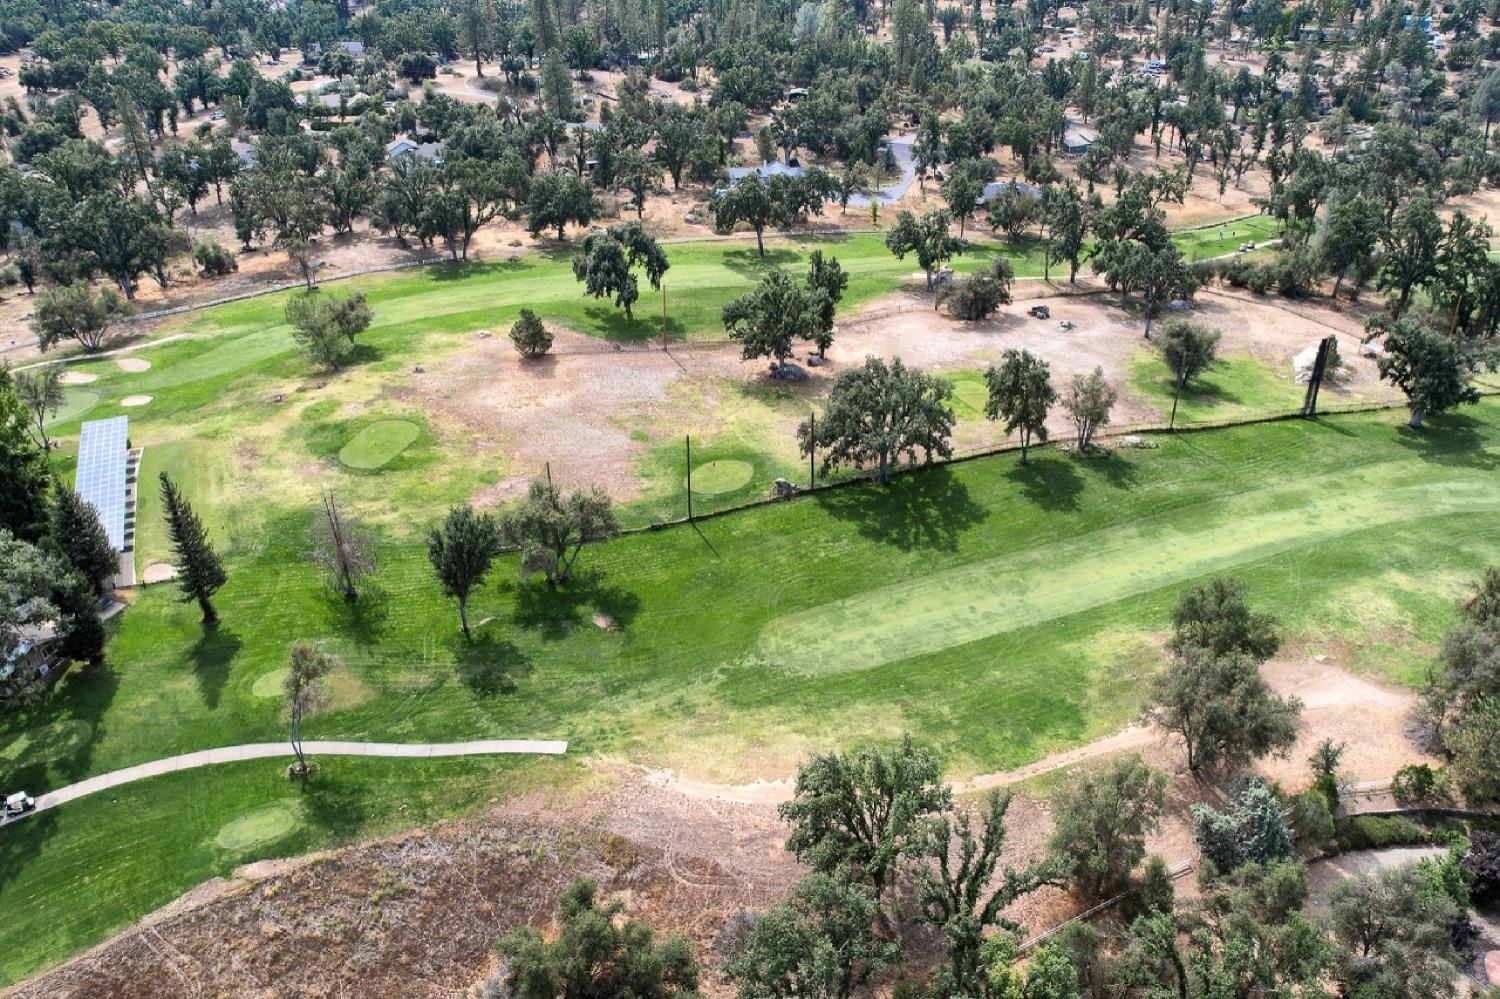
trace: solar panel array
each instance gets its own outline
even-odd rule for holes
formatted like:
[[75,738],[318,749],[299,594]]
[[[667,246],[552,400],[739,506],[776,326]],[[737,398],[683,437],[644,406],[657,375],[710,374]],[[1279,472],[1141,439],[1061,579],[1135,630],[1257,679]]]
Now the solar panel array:
[[128,417],[123,415],[108,419],[84,422],[81,431],[75,488],[78,495],[97,510],[111,546],[119,552],[124,548],[126,509],[127,437]]

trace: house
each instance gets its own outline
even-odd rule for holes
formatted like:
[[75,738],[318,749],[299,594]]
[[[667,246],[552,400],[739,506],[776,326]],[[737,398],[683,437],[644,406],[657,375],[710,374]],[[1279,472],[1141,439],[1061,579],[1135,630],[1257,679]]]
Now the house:
[[1147,61],[1146,70],[1149,74],[1156,75],[1165,74],[1168,70],[1168,66],[1166,60],[1156,59],[1151,59]]
[[776,175],[783,175],[795,177],[801,176],[804,172],[804,168],[799,165],[788,165],[776,160],[754,168],[737,167],[728,169],[728,173],[732,182],[753,175],[763,182]]
[[396,159],[406,156],[413,156],[438,164],[442,162],[440,154],[441,144],[433,142],[419,142],[407,136],[398,136],[386,145],[385,150],[388,159]]
[[787,101],[795,103],[808,95],[808,89],[800,87],[793,87],[787,93]]
[[993,182],[986,185],[975,203],[982,206],[986,204],[1008,187],[1014,188],[1015,190],[1036,200],[1040,200],[1042,196],[1040,190],[1031,184],[1015,180],[1003,182]]
[[365,46],[363,42],[346,40],[340,43],[344,50],[351,56],[356,59],[362,59],[365,55]]
[[55,621],[23,624],[17,630],[18,641],[4,663],[0,665],[0,702],[16,696],[22,686],[53,675],[57,663],[49,650],[56,637]]
[[242,141],[235,140],[230,143],[231,149],[239,160],[242,167],[251,168],[255,166],[257,161],[257,151],[255,145]]
[[1080,155],[1086,152],[1098,138],[1097,131],[1089,127],[1078,125],[1070,125],[1065,132],[1062,144],[1064,152],[1073,155]]

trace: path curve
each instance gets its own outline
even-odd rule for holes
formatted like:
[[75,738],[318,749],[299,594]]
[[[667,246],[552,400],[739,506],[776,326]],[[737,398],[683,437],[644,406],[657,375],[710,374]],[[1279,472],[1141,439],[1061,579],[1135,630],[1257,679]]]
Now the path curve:
[[[6,824],[100,791],[166,773],[217,764],[269,758],[289,758],[294,755],[286,742],[238,745],[198,751],[157,760],[100,775],[39,795],[34,811],[9,819]],[[517,754],[562,755],[567,751],[567,741],[531,740],[480,740],[467,742],[413,744],[340,741],[308,741],[303,743],[304,752],[310,755],[337,755],[394,758],[427,758]]]

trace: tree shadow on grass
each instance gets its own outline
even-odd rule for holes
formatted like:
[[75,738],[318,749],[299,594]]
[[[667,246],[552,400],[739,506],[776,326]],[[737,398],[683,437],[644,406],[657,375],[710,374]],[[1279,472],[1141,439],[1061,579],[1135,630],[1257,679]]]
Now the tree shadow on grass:
[[640,611],[640,599],[634,592],[605,583],[603,573],[597,570],[581,573],[576,570],[573,580],[553,590],[540,580],[522,581],[516,585],[512,620],[517,626],[539,631],[545,639],[554,640],[566,637],[578,626],[597,627],[591,616],[596,613],[606,616],[615,628],[627,629]]
[[222,624],[204,626],[202,633],[190,651],[190,656],[205,706],[211,710],[216,709],[228,678],[231,664],[243,644],[238,635],[224,628]]
[[528,267],[520,258],[509,258],[502,260],[477,262],[473,261],[454,261],[446,259],[427,265],[426,274],[433,282],[451,282],[483,277],[491,274],[523,271]]
[[354,602],[345,601],[339,594],[328,594],[328,617],[330,626],[337,629],[358,646],[367,647],[379,644],[385,634],[390,612],[390,595],[375,583],[367,583]]
[[516,690],[518,678],[529,674],[532,670],[531,662],[514,643],[485,633],[472,641],[460,643],[456,650],[457,672],[460,679],[477,695],[486,698],[512,693]]
[[755,246],[725,251],[722,259],[724,266],[740,276],[758,280],[760,276],[771,270],[794,264],[800,260],[800,254],[795,251],[784,248],[768,249],[763,257],[755,250]]
[[[609,339],[635,342],[661,338],[661,319],[659,313],[652,315],[636,307],[633,318],[627,319],[623,311],[611,305],[589,305],[583,310],[589,322],[597,334]],[[687,331],[683,324],[669,316],[667,324],[669,340],[686,339]]]
[[1049,512],[1075,511],[1078,507],[1078,499],[1084,487],[1083,479],[1068,457],[1057,455],[1039,455],[1034,452],[1025,467],[1018,463],[1007,472],[1005,477],[1017,485],[1023,498]]
[[1481,429],[1485,424],[1463,413],[1446,413],[1428,419],[1422,428],[1413,428],[1403,425],[1397,430],[1397,442],[1425,461],[1440,465],[1490,471],[1500,465],[1500,458],[1485,449],[1487,441]]
[[[1087,475],[1093,475],[1104,480],[1106,484],[1115,489],[1126,489],[1132,487],[1137,481],[1139,474],[1138,466],[1112,450],[1106,450],[1101,454],[1096,451],[1088,458],[1070,458]],[[1101,446],[1096,444],[1092,446],[1097,449]]]
[[969,496],[968,488],[947,467],[932,467],[895,476],[887,487],[874,484],[846,487],[819,494],[818,505],[835,517],[853,524],[862,536],[907,551],[925,547],[949,551],[956,550],[959,534],[984,520],[985,510]]
[[[18,769],[15,765],[22,760],[13,760],[7,770],[8,779],[34,793],[83,777],[90,769],[93,748],[100,735],[100,723],[118,691],[119,678],[112,668],[74,664],[68,670],[51,696],[26,709],[10,732],[17,736],[24,734],[28,740],[23,758],[35,761]],[[89,734],[81,736],[85,725]]]
[[309,823],[342,839],[363,826],[369,815],[369,806],[363,785],[341,780],[340,764],[345,761],[354,761],[352,757],[332,756],[319,758],[314,754],[309,754],[309,759],[317,764],[319,770],[307,779],[298,782],[303,813]]

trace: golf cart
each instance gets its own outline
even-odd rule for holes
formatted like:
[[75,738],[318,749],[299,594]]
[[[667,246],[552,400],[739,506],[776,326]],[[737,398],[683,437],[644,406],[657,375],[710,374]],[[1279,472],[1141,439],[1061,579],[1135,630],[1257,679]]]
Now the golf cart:
[[18,816],[33,810],[36,806],[35,798],[22,791],[10,795],[5,798],[3,806],[4,817],[8,818]]
[[1037,305],[1028,310],[1028,315],[1034,318],[1045,320],[1050,319],[1050,310],[1048,306],[1044,305]]

